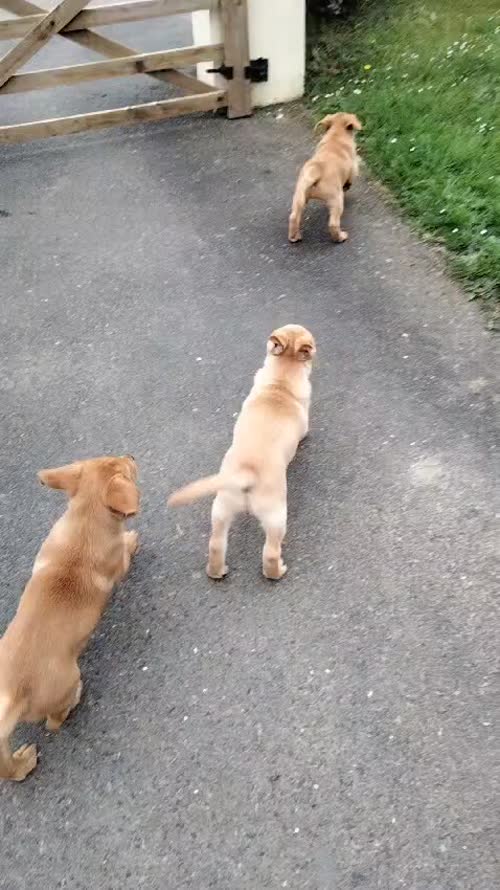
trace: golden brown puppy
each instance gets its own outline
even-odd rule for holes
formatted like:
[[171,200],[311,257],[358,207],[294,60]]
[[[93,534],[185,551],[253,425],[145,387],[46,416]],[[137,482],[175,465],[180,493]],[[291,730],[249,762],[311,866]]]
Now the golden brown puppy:
[[207,495],[216,494],[212,509],[212,525],[207,573],[211,578],[220,579],[227,574],[226,555],[228,531],[235,514],[249,511],[262,523],[266,536],[263,554],[263,573],[267,578],[278,580],[287,572],[281,556],[281,549],[286,530],[287,514],[287,468],[295,454],[299,443],[307,434],[311,393],[310,376],[313,357],[316,351],[314,338],[309,331],[298,325],[287,325],[273,332],[269,338],[264,366],[256,372],[252,389],[244,402],[234,428],[232,444],[225,456],[218,474],[196,481],[174,493],[167,502],[173,506],[187,503]]
[[326,130],[312,158],[305,163],[300,172],[295,191],[289,221],[289,241],[293,243],[302,240],[301,226],[304,210],[309,200],[317,199],[326,203],[329,210],[329,229],[332,239],[337,242],[344,242],[348,237],[347,232],[341,230],[340,223],[344,205],[344,190],[348,189],[358,174],[359,164],[355,141],[355,131],[363,129],[355,114],[337,113],[323,118],[317,126]]
[[139,497],[135,460],[128,457],[105,457],[78,462],[55,469],[44,470],[37,474],[42,484],[65,491],[69,498],[69,505],[63,516],[56,522],[36,557],[31,577],[20,600],[17,612],[0,642],[0,778],[21,781],[36,767],[37,753],[34,745],[24,745],[12,754],[8,739],[19,722],[37,722],[46,718],[48,730],[57,731],[80,699],[82,688],[78,659],[97,624],[115,583],[124,577],[138,545],[137,531],[124,531],[124,520],[138,512]]

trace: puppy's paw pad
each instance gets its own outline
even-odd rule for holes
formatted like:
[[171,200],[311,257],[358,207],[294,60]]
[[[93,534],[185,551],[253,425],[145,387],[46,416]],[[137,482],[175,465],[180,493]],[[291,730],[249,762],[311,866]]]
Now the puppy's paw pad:
[[339,239],[339,243],[345,242],[349,237],[348,233],[344,231],[340,231]]

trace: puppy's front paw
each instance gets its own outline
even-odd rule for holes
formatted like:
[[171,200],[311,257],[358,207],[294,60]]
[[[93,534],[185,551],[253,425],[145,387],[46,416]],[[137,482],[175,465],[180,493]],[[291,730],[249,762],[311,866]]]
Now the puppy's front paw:
[[228,571],[227,565],[224,565],[221,570],[219,567],[211,566],[209,562],[206,567],[206,572],[208,576],[213,580],[221,580],[227,575]]
[[302,234],[299,232],[290,232],[288,236],[288,239],[290,243],[298,243],[302,241]]
[[125,532],[125,536],[126,546],[131,556],[135,555],[139,549],[139,539],[138,532],[134,530]]
[[348,238],[349,237],[348,233],[342,230],[341,230],[339,234],[339,238],[338,239],[339,243],[345,242]]
[[14,752],[12,756],[15,768],[15,772],[11,777],[16,781],[23,781],[35,768],[37,764],[37,750],[35,745],[30,745],[24,744]]

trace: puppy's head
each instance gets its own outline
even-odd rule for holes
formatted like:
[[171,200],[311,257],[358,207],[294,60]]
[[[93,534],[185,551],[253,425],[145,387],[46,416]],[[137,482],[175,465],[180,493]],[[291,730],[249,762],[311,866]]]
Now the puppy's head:
[[38,474],[39,481],[48,487],[65,491],[70,499],[77,497],[84,501],[101,503],[116,516],[123,517],[134,516],[139,510],[139,491],[137,487],[137,468],[134,458],[128,455],[121,457],[104,457],[81,461],[52,469],[41,470]]
[[305,328],[299,325],[290,324],[277,329],[270,335],[267,346],[268,355],[281,356],[298,361],[310,363],[316,353],[316,347],[313,335]]
[[318,122],[315,129],[320,129],[327,131],[333,128],[346,130],[353,133],[362,129],[362,126],[359,120],[355,114],[342,112],[338,112],[338,113],[327,115]]

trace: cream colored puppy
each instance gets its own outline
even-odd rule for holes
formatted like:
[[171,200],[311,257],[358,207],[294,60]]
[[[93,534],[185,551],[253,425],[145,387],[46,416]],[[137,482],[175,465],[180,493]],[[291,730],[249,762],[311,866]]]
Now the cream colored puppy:
[[304,210],[309,200],[316,199],[327,204],[329,211],[329,231],[333,241],[342,242],[348,238],[348,234],[341,229],[341,219],[344,207],[344,191],[349,189],[358,174],[359,162],[355,140],[355,131],[363,129],[355,114],[337,113],[323,118],[317,126],[326,131],[319,143],[313,157],[304,164],[300,172],[296,186],[289,221],[288,239],[293,243],[302,240],[301,227]]
[[18,723],[46,720],[47,729],[57,731],[79,701],[82,689],[78,659],[99,620],[115,584],[124,577],[138,545],[137,532],[124,530],[125,518],[135,515],[140,507],[135,460],[128,456],[96,458],[42,471],[38,475],[41,482],[48,487],[65,491],[69,499],[68,507],[63,516],[56,522],[37,555],[31,576],[20,600],[17,611],[0,642],[0,778],[21,781],[36,767],[37,753],[34,745],[23,745],[11,754],[9,739]]
[[287,572],[281,554],[287,519],[287,468],[295,454],[299,443],[308,432],[311,391],[310,376],[313,357],[316,351],[314,338],[308,330],[298,325],[287,325],[272,332],[267,345],[267,354],[263,367],[257,371],[252,389],[244,402],[234,428],[232,444],[225,456],[218,474],[198,480],[173,493],[168,500],[170,506],[185,504],[207,495],[216,494],[212,509],[212,525],[207,573],[212,579],[221,579],[227,574],[226,555],[228,532],[235,515],[242,512],[250,512],[262,523],[266,536],[263,554],[263,573],[268,579],[278,580]]

